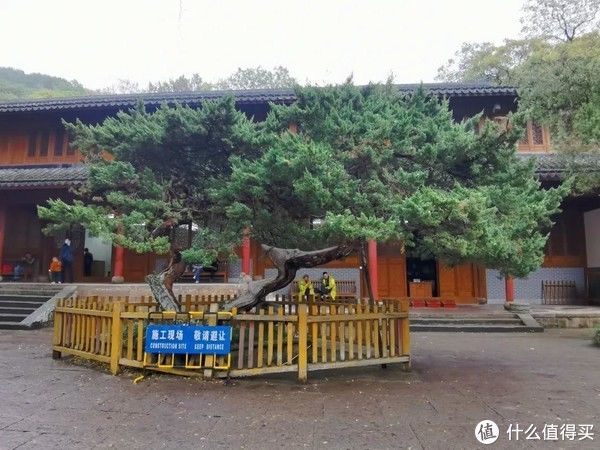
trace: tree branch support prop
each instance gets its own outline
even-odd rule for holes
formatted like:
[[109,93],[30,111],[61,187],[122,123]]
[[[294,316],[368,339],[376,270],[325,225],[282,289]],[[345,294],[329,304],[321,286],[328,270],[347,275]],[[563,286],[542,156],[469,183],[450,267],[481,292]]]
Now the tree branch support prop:
[[228,311],[235,307],[239,310],[248,310],[264,302],[267,295],[288,285],[293,281],[299,269],[315,267],[348,256],[353,250],[353,246],[343,245],[312,251],[304,251],[297,249],[286,249],[262,245],[263,252],[271,259],[278,272],[274,279],[249,281],[244,290],[237,298],[222,305],[223,310]]
[[173,285],[176,280],[181,277],[185,270],[185,264],[179,251],[174,251],[168,267],[158,274],[153,274],[146,276],[146,280],[154,297],[159,304],[162,310],[170,310],[181,311],[181,305],[173,292]]

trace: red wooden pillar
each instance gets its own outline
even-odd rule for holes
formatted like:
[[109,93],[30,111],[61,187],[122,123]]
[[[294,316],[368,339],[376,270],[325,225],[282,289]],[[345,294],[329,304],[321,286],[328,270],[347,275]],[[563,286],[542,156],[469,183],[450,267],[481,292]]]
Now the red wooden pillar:
[[124,283],[124,248],[121,246],[115,246],[114,258],[113,265],[113,270],[112,283]]
[[375,301],[379,299],[378,290],[378,267],[377,246],[377,242],[374,240],[368,240],[368,264],[369,278]]
[[[6,208],[4,207],[0,207],[0,272],[2,267],[3,259],[3,253],[5,237],[6,214]],[[1,275],[0,278],[1,280]]]
[[513,278],[509,276],[505,276],[505,298],[506,302],[513,302],[514,300],[514,287]]
[[242,242],[242,272],[247,275],[251,275],[250,272],[251,269],[250,266],[251,250],[249,233],[248,230],[244,230],[244,234]]

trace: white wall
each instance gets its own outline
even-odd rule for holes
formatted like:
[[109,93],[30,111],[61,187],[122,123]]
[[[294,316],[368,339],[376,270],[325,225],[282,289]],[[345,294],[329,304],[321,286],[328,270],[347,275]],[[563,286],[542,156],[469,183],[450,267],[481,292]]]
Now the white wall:
[[[515,301],[524,301],[531,304],[542,304],[542,285],[543,281],[574,281],[576,286],[578,298],[582,298],[585,291],[585,272],[584,268],[578,267],[573,268],[541,268],[536,271],[531,273],[527,278],[516,278],[514,281]],[[487,295],[488,303],[493,304],[505,303],[505,284],[504,279],[497,270],[487,269],[486,273]]]
[[600,209],[597,209],[584,213],[584,219],[586,243],[587,263],[588,268],[600,268]]
[[111,262],[112,258],[112,244],[97,237],[90,236],[89,232],[86,229],[85,239],[85,243],[84,247],[88,248],[93,257],[95,261],[105,261],[105,277],[108,272],[112,270],[112,266]]

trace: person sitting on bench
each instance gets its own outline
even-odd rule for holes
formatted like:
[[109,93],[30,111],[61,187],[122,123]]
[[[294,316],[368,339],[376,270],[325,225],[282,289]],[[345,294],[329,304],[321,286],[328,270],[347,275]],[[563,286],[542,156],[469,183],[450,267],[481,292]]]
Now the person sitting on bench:
[[201,275],[203,268],[202,264],[192,264],[192,266],[193,278],[196,284],[200,283]]
[[328,299],[335,300],[336,296],[336,283],[334,277],[330,276],[327,272],[323,272],[321,282],[321,286],[319,290],[322,299]]
[[219,264],[218,260],[214,260],[210,265],[204,266],[202,267],[202,271],[203,271],[209,274],[209,281],[213,283],[213,278],[218,271],[219,269]]
[[304,274],[302,278],[298,283],[299,296],[299,300],[307,301],[314,297],[315,293],[314,289],[313,284],[308,274]]

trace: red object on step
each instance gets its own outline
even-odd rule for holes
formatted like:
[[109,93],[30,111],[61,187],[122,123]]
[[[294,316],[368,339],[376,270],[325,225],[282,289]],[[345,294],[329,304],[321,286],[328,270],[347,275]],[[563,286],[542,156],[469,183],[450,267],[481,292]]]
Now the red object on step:
[[13,272],[13,267],[11,264],[7,263],[3,263],[1,266],[0,275],[11,275]]
[[426,300],[426,306],[428,307],[437,308],[441,307],[441,303],[440,300],[433,300],[429,299],[431,300]]
[[454,299],[445,299],[441,300],[441,303],[444,308],[456,308],[457,306],[457,305]]
[[425,300],[421,299],[411,299],[410,302],[410,306],[413,307],[426,307],[426,303]]

